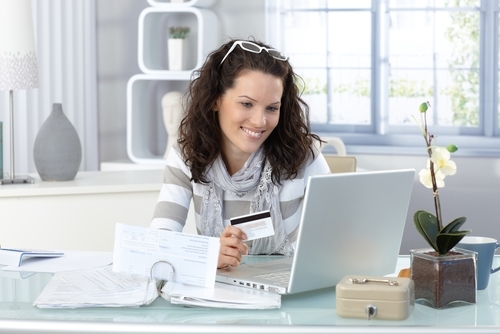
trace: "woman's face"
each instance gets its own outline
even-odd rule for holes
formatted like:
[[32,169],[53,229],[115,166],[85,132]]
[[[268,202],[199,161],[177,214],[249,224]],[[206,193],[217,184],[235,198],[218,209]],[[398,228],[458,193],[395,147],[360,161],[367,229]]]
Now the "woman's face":
[[283,85],[280,78],[257,71],[246,71],[241,72],[235,81],[234,87],[230,89],[219,99],[215,108],[218,112],[218,117],[222,133],[221,153],[229,172],[233,174],[241,168],[250,155],[260,147],[278,124],[280,112],[281,99],[283,92]]

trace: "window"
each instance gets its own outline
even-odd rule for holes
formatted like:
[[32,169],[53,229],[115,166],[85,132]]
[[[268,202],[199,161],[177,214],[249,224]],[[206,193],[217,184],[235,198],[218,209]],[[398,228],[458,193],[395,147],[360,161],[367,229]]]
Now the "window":
[[422,139],[413,117],[418,117],[418,106],[423,100],[431,103],[428,118],[432,131],[440,135],[442,144],[454,143],[460,147],[460,154],[487,155],[500,153],[500,109],[498,80],[500,64],[498,53],[500,16],[499,0],[359,0],[353,1],[331,0],[267,0],[268,42],[288,56],[296,71],[304,80],[304,99],[309,103],[313,130],[321,135],[330,133],[341,137],[353,152],[361,152],[363,146],[374,153],[373,145],[380,150],[398,147],[405,149],[422,145]]

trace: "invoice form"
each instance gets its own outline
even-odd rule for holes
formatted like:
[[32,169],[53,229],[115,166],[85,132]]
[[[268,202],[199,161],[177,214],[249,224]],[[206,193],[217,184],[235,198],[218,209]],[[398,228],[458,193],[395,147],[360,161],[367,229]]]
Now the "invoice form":
[[189,234],[122,224],[116,224],[113,263],[113,271],[117,272],[149,276],[152,266],[158,261],[167,261],[175,269],[173,274],[171,268],[163,263],[159,267],[163,268],[161,273],[154,272],[155,277],[171,280],[172,273],[175,282],[204,287],[214,287],[220,243],[219,238]]

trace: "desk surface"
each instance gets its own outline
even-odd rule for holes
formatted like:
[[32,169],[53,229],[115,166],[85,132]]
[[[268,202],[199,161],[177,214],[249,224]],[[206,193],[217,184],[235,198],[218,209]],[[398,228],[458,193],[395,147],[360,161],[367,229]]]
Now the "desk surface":
[[[335,297],[334,288],[320,290],[289,296],[283,296],[281,309],[269,310],[241,310],[198,308],[187,308],[169,303],[160,297],[151,305],[139,308],[100,308],[51,310],[34,308],[32,304],[52,276],[48,274],[35,274],[22,280],[17,273],[0,272],[0,333],[155,333],[473,333],[500,333],[500,277],[492,275],[488,289],[477,292],[477,304],[457,307],[444,310],[437,310],[418,304],[408,319],[401,321],[392,321],[347,319],[338,317],[335,312]],[[408,256],[401,256],[398,265],[398,269],[408,265],[409,261]],[[496,263],[500,263],[500,258],[495,258]]]

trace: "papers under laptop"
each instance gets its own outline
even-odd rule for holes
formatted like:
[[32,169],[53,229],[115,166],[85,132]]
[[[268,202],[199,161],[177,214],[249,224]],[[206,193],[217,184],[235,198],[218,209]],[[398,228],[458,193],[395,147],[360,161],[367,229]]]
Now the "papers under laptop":
[[236,266],[217,270],[216,281],[256,289],[275,292],[282,294],[291,294],[334,286],[340,279],[349,274],[356,275],[381,276],[394,273],[398,256],[409,204],[415,170],[399,170],[345,173],[323,175],[310,177],[305,194],[294,258],[282,258],[254,264],[243,264]]

